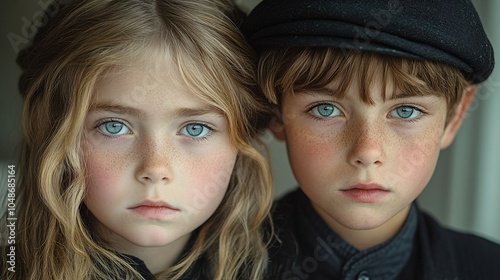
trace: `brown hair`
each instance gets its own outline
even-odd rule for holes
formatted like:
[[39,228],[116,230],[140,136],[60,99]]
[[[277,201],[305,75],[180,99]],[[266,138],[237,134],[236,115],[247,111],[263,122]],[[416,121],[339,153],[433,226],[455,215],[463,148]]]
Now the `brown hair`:
[[338,87],[335,92],[338,98],[343,98],[354,80],[359,81],[360,93],[360,99],[369,104],[374,103],[368,90],[378,72],[382,73],[382,85],[384,89],[388,83],[392,83],[394,90],[391,95],[399,94],[395,90],[410,95],[436,95],[446,99],[448,107],[448,119],[450,118],[468,83],[459,70],[441,63],[427,60],[414,60],[368,52],[353,51],[331,48],[309,47],[292,47],[271,49],[263,52],[260,58],[258,68],[258,80],[268,99],[275,105],[281,105],[282,94],[292,94],[309,89],[318,89],[324,87],[333,80],[338,81]]

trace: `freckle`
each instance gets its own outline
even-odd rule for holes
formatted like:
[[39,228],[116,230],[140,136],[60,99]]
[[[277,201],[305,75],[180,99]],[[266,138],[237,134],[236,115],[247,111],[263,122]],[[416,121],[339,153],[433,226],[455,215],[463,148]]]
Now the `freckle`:
[[128,152],[127,154],[118,154],[112,150],[107,150],[104,155],[107,160],[108,165],[106,167],[108,171],[111,171],[119,173],[126,171],[127,167],[131,163],[130,158],[132,156],[132,152]]
[[[129,151],[122,159],[123,162],[128,162],[130,164],[134,161],[138,159],[138,155],[133,153],[133,151]],[[125,165],[121,165],[124,166],[125,169]]]
[[[357,141],[359,141],[360,136],[359,133],[356,128],[355,128],[351,125],[350,125],[346,127],[345,131],[342,132],[343,136],[340,141],[340,144],[347,147],[348,146],[354,142]],[[360,140],[364,141],[363,139]]]

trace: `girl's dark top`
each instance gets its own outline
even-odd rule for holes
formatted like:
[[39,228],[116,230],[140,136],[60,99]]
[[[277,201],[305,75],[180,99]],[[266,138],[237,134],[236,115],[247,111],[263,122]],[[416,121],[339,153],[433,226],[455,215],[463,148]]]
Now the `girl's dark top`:
[[[134,268],[138,271],[145,280],[156,280],[155,276],[151,273],[142,260],[133,256],[127,255],[127,260],[131,265]],[[203,270],[204,272],[203,265],[203,261],[200,259],[191,267],[187,274],[186,274],[180,279],[185,280],[190,280],[194,279],[199,280],[208,280],[209,278],[203,274]]]
[[480,279],[500,279],[500,245],[470,234],[459,233],[442,227],[432,218],[421,211],[415,202],[411,207],[407,220],[398,234],[386,242],[363,251],[358,250],[332,231],[315,211],[304,193],[299,188],[278,201],[273,213],[276,237],[269,250],[270,262],[268,269],[267,279],[297,280],[308,279],[320,280],[325,279],[341,279],[345,280],[356,279],[364,280],[413,279],[437,280]]
[[[185,280],[209,280],[208,274],[205,266],[207,263],[203,256],[197,260],[185,275],[180,279]],[[121,254],[126,261],[137,271],[138,271],[145,280],[155,280],[155,277],[150,271],[142,260],[133,256],[129,255],[125,255]],[[183,252],[179,258],[180,259],[187,255],[191,250],[195,242],[197,236],[197,232],[194,232],[188,242]]]

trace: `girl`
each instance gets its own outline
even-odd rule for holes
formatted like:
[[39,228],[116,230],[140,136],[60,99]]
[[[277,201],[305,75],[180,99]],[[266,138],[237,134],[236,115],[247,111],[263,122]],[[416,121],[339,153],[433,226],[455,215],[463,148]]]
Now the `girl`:
[[266,253],[262,225],[266,223],[272,198],[270,173],[265,158],[253,147],[267,111],[262,98],[252,96],[255,89],[253,55],[237,28],[238,13],[229,1],[163,0],[77,0],[53,3],[50,21],[37,33],[32,45],[19,55],[18,61],[23,70],[19,85],[24,98],[23,119],[25,138],[20,170],[23,176],[18,186],[17,202],[16,265],[14,274],[4,264],[2,279],[237,279],[259,279],[266,264]]

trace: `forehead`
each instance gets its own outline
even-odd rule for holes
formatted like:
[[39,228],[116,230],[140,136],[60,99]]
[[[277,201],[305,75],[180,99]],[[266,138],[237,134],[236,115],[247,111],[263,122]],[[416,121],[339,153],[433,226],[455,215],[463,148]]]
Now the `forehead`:
[[137,112],[166,112],[175,108],[196,108],[205,111],[211,111],[219,113],[220,111],[198,96],[187,84],[181,76],[175,64],[167,62],[163,62],[148,60],[139,62],[133,66],[117,66],[109,68],[100,78],[95,88],[92,104],[90,109],[111,109],[125,113],[135,115],[141,115]]
[[115,93],[118,95],[132,91],[138,94],[148,90],[161,90],[161,86],[166,83],[171,84],[177,88],[182,88],[186,86],[180,75],[177,66],[169,59],[155,59],[151,57],[137,58],[130,63],[126,64],[114,65],[108,68],[100,75],[96,85],[96,97],[102,96],[105,93]]

